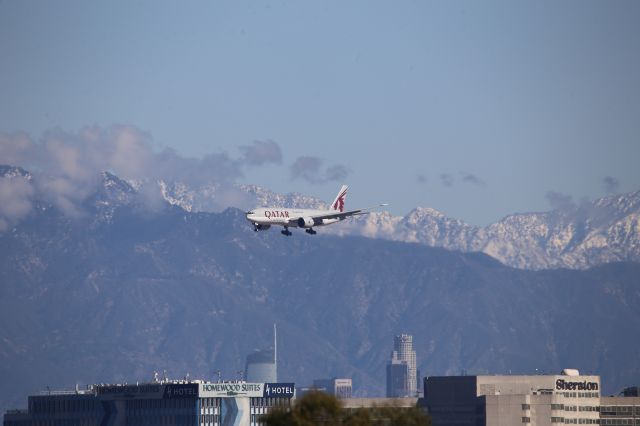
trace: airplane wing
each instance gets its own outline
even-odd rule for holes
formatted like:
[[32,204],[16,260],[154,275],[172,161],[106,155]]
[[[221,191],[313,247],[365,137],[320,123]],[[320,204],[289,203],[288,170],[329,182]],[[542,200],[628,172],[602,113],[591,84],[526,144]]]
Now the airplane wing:
[[355,210],[325,214],[311,216],[314,220],[331,219],[343,219],[347,217],[365,214],[371,213],[366,209],[358,209],[360,210]]
[[[329,213],[309,216],[316,223],[322,222],[322,220],[327,219],[339,219],[341,220],[346,218],[352,216],[362,215],[371,213],[371,210],[381,206],[385,206],[389,204],[382,204],[378,206],[342,212]],[[298,222],[299,218],[293,218],[288,221],[293,224]]]

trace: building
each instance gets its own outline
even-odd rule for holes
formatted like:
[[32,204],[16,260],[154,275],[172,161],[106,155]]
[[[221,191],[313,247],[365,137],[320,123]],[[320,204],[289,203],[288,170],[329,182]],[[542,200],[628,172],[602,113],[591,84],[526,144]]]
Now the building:
[[28,408],[24,410],[9,410],[4,416],[4,426],[16,426],[39,425],[48,426],[65,422],[79,426],[98,426],[106,414],[100,401],[96,396],[93,389],[83,390],[49,392],[28,397]]
[[334,378],[330,379],[318,379],[314,380],[313,384],[313,388],[318,390],[322,390],[338,398],[343,399],[352,397],[352,379],[348,378]]
[[386,395],[391,398],[400,397],[415,397],[417,394],[417,379],[416,354],[413,348],[413,339],[411,335],[405,334],[394,336],[394,349],[391,354],[391,359],[386,368],[387,384],[387,390]]
[[33,425],[44,426],[67,425],[87,426],[110,425],[159,425],[210,426],[233,425],[257,426],[261,424],[260,417],[276,406],[289,407],[295,395],[294,383],[251,383],[242,381],[232,382],[174,381],[135,384],[97,385],[84,392],[53,392],[29,397],[27,410],[9,410],[4,417],[4,426],[20,426]]
[[512,426],[517,424],[540,425],[579,424],[600,424],[600,376],[582,376],[575,370],[566,370],[560,375],[466,376],[426,377],[424,381],[424,397],[420,404],[431,414],[433,425],[464,426]]
[[277,382],[277,365],[274,350],[268,349],[266,350],[257,350],[247,356],[245,370],[245,380],[248,382],[252,382],[273,383]]
[[633,388],[628,388],[623,391],[624,396],[610,397],[601,397],[600,402],[600,424],[610,426],[640,426],[640,396],[638,396],[638,387]]
[[274,342],[272,349],[261,350],[257,350],[247,356],[246,361],[244,378],[247,382],[268,383],[277,383],[277,331],[276,324],[274,324]]
[[409,371],[407,363],[402,361],[392,359],[386,367],[386,396],[389,398],[403,397],[408,396],[408,379]]

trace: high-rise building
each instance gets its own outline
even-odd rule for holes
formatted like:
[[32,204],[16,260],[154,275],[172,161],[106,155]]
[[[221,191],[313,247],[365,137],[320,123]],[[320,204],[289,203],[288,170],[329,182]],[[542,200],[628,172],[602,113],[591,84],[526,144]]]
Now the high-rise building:
[[416,354],[413,348],[413,339],[411,335],[405,334],[401,334],[394,337],[394,349],[391,354],[391,359],[387,366],[387,397],[413,397],[417,395],[417,379]]
[[275,323],[274,325],[274,345],[272,349],[257,350],[247,356],[245,370],[245,380],[249,382],[272,383],[277,383],[277,331]]

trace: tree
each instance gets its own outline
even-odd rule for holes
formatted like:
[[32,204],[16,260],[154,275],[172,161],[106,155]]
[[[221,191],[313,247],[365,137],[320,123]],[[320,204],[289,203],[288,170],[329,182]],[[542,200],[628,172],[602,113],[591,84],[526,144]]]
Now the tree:
[[261,419],[268,426],[328,426],[332,425],[355,426],[431,426],[431,420],[422,410],[416,407],[406,408],[407,407],[384,406],[368,408],[345,409],[338,399],[324,392],[314,391],[305,394],[302,398],[298,399],[290,410],[278,407],[272,410]]

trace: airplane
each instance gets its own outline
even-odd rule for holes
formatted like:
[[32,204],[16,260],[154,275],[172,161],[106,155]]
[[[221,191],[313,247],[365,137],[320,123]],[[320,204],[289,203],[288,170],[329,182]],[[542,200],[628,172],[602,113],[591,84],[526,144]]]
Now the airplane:
[[[280,232],[286,236],[291,236],[292,234],[288,227],[293,227],[304,228],[306,233],[313,235],[317,233],[312,227],[328,225],[342,221],[348,217],[366,214],[370,213],[371,208],[346,211],[344,209],[348,186],[343,184],[338,194],[332,203],[329,210],[307,209],[291,209],[278,207],[260,208],[256,208],[250,211],[246,212],[246,219],[254,225],[254,231],[268,230],[273,225],[283,226],[285,228]],[[381,204],[378,206],[385,206],[389,204]]]

